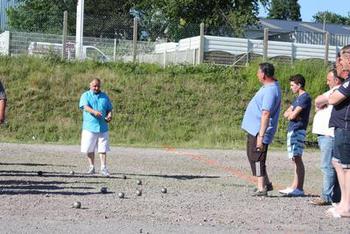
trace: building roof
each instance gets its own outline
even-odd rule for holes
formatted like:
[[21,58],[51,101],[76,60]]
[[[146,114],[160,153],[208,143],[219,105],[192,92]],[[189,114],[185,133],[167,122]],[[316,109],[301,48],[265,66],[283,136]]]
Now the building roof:
[[270,32],[290,32],[294,31],[309,32],[314,32],[321,33],[325,31],[330,33],[333,34],[346,34],[350,35],[350,26],[346,25],[334,24],[327,24],[311,22],[295,21],[283,20],[275,19],[259,18],[259,23],[258,27],[255,27],[255,29],[260,30],[264,28],[268,28]]

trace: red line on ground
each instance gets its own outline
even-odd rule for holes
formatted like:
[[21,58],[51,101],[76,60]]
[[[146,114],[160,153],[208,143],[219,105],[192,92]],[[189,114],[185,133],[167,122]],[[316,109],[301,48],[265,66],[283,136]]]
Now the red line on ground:
[[[240,170],[230,166],[224,166],[217,161],[218,160],[209,159],[205,156],[200,154],[193,153],[181,151],[179,151],[175,148],[170,146],[164,146],[165,151],[170,153],[174,153],[174,154],[188,157],[192,159],[193,160],[201,162],[210,166],[215,167],[232,175],[242,180],[251,184],[256,185],[257,181],[257,178],[253,176],[247,174]],[[285,187],[284,186],[274,183],[274,187],[277,189],[282,189]],[[318,196],[313,193],[309,193],[306,195],[313,196]]]

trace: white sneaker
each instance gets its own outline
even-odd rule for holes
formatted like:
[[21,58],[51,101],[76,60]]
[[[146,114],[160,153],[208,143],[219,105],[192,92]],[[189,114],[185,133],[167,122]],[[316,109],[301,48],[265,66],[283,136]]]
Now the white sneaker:
[[290,193],[293,192],[294,189],[289,187],[285,188],[287,189],[279,190],[279,194],[280,193],[285,195]]
[[296,197],[300,196],[304,196],[304,191],[301,190],[296,188],[296,190],[295,188],[292,192],[285,194],[288,196]]
[[95,170],[94,166],[90,166],[88,172],[87,170],[87,174],[95,174]]
[[107,168],[108,167],[104,167],[100,169],[102,170],[100,172],[102,175],[107,177],[111,175],[110,174]]

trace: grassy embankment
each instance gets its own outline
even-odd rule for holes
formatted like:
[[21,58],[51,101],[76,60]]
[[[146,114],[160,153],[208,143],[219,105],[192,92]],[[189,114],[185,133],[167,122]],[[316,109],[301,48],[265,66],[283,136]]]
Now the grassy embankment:
[[[6,87],[8,96],[7,124],[1,127],[0,142],[46,142],[79,144],[82,114],[78,107],[78,103],[81,93],[88,88],[89,81],[95,77],[99,77],[103,80],[102,88],[112,99],[114,106],[114,118],[110,125],[111,144],[117,145],[152,146],[160,147],[166,145],[178,147],[208,147],[213,148],[244,147],[245,135],[240,128],[241,119],[247,103],[259,87],[256,75],[257,63],[251,65],[247,68],[235,70],[229,67],[207,65],[195,66],[174,66],[163,69],[156,65],[111,63],[106,65],[92,62],[75,63],[63,62],[46,59],[20,57],[16,58],[0,57],[0,79]],[[292,66],[288,64],[276,64],[277,76],[281,83],[283,94],[283,111],[287,108],[288,103],[292,98],[289,88],[288,78],[292,74],[299,73],[304,74],[307,80],[307,89],[313,97],[326,90],[325,79],[326,70],[320,61],[299,61]],[[281,118],[275,146],[285,142],[286,122]],[[314,136],[309,133],[307,139],[314,140]]]

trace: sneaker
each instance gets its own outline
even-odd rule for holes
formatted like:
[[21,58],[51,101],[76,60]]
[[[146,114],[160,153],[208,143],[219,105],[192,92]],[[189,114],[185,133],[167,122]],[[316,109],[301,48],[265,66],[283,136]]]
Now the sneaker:
[[267,190],[265,187],[265,189],[261,191],[257,190],[252,193],[251,195],[254,197],[262,197],[262,196],[266,197],[268,194],[267,195]]
[[102,170],[100,172],[102,175],[107,177],[111,175],[110,174],[107,168],[108,167],[104,167],[100,169]]
[[286,194],[287,196],[296,197],[300,196],[304,196],[304,191],[300,190],[296,188],[297,189],[295,189],[291,192]]
[[310,204],[319,206],[323,206],[332,205],[332,202],[329,201],[325,201],[325,200],[321,198],[317,198],[312,200],[311,199]]
[[87,170],[87,174],[95,174],[95,170],[94,166],[90,166],[88,172]]
[[286,189],[280,190],[279,189],[279,193],[286,195],[286,194],[290,193],[295,189],[287,187]]

